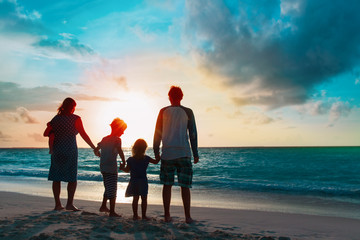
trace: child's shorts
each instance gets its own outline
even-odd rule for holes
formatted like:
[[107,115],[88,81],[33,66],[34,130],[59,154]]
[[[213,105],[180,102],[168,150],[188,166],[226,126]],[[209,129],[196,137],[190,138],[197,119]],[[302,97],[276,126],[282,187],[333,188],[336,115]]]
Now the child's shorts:
[[179,186],[183,187],[190,188],[192,187],[192,183],[193,171],[192,167],[191,158],[187,157],[182,157],[184,158],[180,158],[171,160],[165,160],[161,159],[161,163],[160,178],[161,183],[165,185],[174,185],[174,179],[175,171],[177,172],[178,182]]
[[117,188],[118,174],[108,173],[102,172],[104,185],[105,188],[104,195],[105,198],[110,199],[116,198]]

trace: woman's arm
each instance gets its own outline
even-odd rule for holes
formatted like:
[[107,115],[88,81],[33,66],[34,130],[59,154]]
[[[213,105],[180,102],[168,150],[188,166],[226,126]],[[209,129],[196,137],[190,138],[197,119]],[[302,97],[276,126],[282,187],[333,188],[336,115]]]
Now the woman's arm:
[[81,118],[78,118],[75,123],[75,126],[77,130],[86,143],[93,149],[95,149],[95,147],[91,140],[85,131],[83,125]]
[[100,151],[99,153],[100,148],[98,145],[94,150],[94,154],[99,157],[101,156]]
[[47,124],[47,128],[45,130],[43,134],[44,137],[49,137],[51,130],[52,132],[52,128],[49,121]]

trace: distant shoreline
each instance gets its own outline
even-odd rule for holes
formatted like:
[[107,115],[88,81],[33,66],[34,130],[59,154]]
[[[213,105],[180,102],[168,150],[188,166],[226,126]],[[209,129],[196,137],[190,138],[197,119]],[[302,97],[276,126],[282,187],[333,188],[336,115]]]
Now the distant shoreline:
[[[239,148],[237,149],[246,148],[253,148],[251,149],[258,148],[356,148],[360,147],[360,145],[353,145],[351,146],[348,145],[344,146],[230,146],[210,147],[199,147],[199,149],[209,149],[213,148],[224,149],[228,149]],[[0,147],[0,149],[45,149],[49,149],[46,147]],[[78,149],[90,149],[92,148],[86,147],[78,147]],[[131,148],[130,146],[128,147],[125,146],[126,149]],[[149,147],[149,149],[152,149],[152,147]]]

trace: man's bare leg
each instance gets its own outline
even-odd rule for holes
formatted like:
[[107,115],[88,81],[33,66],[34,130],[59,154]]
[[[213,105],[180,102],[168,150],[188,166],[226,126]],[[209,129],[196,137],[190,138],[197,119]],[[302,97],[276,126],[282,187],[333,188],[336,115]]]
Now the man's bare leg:
[[170,214],[170,210],[171,194],[172,186],[170,185],[163,185],[163,190],[162,194],[163,198],[163,203],[165,219],[165,222],[171,222],[172,220]]
[[184,210],[185,215],[186,223],[192,223],[193,221],[190,214],[191,198],[190,188],[182,187],[181,188],[181,192],[183,204]]

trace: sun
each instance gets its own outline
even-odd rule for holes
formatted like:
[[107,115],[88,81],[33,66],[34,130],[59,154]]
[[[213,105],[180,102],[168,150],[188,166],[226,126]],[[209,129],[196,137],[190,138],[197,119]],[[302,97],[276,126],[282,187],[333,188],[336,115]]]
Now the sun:
[[109,125],[114,118],[118,117],[124,120],[128,126],[122,137],[121,135],[122,142],[124,147],[131,147],[137,138],[143,138],[151,147],[157,115],[159,110],[154,101],[146,95],[134,92],[123,93],[121,101],[103,102],[95,114],[96,124],[97,128],[96,133],[101,135],[102,137],[108,135],[111,131]]

